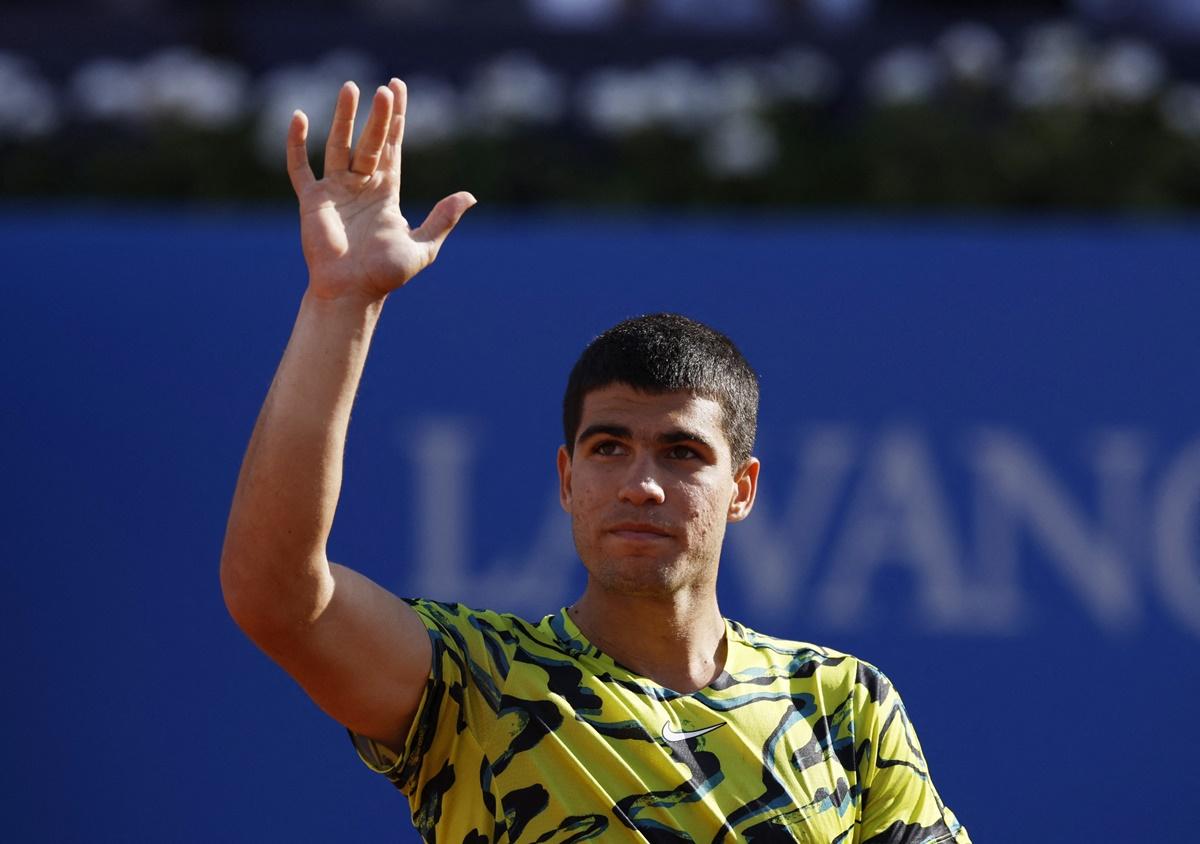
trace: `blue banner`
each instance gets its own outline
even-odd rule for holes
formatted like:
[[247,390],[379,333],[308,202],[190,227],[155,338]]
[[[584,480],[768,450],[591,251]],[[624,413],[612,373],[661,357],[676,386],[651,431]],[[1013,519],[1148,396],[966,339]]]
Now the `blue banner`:
[[[706,321],[732,336],[762,377],[761,490],[752,518],[730,530],[721,566],[722,611],[758,630],[847,650],[882,667],[902,692],[943,796],[978,841],[1188,841],[1186,798],[1200,784],[1193,710],[1200,691],[1200,330],[1200,227],[1075,221],[884,221],[871,219],[506,217],[473,211],[447,244],[437,265],[388,300],[351,425],[343,494],[329,554],[403,595],[420,595],[542,616],[573,599],[584,582],[554,486],[562,388],[573,359],[593,335],[626,316],[669,309]],[[414,840],[403,798],[360,765],[343,732],[235,629],[223,606],[216,572],[224,523],[242,453],[306,283],[293,214],[9,210],[1,217],[6,531],[5,790],[11,840]]]

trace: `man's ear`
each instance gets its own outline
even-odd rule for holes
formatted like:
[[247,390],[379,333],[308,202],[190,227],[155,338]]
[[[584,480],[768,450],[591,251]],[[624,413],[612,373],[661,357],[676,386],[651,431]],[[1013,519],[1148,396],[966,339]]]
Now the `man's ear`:
[[568,453],[565,444],[558,448],[557,459],[557,468],[560,484],[560,504],[566,512],[571,513],[571,457]]
[[745,519],[751,511],[755,500],[760,467],[760,462],[757,458],[751,457],[734,473],[734,493],[728,510],[727,521],[732,523]]

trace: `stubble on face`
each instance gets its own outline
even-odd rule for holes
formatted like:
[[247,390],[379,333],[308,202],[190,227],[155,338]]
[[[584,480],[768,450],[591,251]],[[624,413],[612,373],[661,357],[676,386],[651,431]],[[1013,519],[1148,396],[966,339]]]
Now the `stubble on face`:
[[576,549],[593,582],[608,592],[631,597],[662,598],[687,590],[715,588],[719,552],[715,555],[703,554],[698,547],[712,544],[705,529],[695,531],[687,548],[681,552],[650,554],[634,547],[624,553],[599,546],[594,540],[594,533],[589,526],[576,519],[573,523],[573,535]]
[[[575,546],[589,573],[589,583],[615,595],[663,599],[684,590],[714,591],[720,552],[734,490],[728,445],[721,428],[721,408],[716,402],[687,393],[647,394],[619,384],[595,390],[585,397],[578,441],[567,465],[569,490],[564,482],[564,506],[571,514]],[[560,472],[565,457],[560,454]]]

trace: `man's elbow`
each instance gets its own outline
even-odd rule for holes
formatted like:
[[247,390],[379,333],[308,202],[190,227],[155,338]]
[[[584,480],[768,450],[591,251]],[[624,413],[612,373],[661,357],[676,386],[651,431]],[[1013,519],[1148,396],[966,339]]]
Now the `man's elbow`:
[[228,612],[240,629],[258,644],[298,635],[314,622],[331,595],[332,585],[327,563],[323,560],[287,560],[273,563],[261,555],[248,554],[227,543],[220,561],[220,581],[223,598]]
[[254,638],[254,629],[261,625],[264,615],[263,589],[260,584],[256,585],[255,578],[242,557],[232,552],[227,545],[221,556],[219,576],[222,594],[227,611],[238,626],[248,635]]

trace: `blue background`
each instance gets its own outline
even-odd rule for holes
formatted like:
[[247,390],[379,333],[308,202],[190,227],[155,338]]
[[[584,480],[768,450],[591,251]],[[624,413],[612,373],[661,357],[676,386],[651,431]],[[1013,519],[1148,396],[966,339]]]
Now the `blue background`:
[[[733,529],[723,565],[722,610],[757,629],[848,650],[883,667],[904,695],[942,795],[979,841],[1189,841],[1197,775],[1200,606],[1200,488],[1191,482],[1200,436],[1197,399],[1200,226],[1065,220],[888,222],[872,219],[511,217],[475,211],[452,237],[436,266],[388,302],[352,422],[343,495],[330,553],[400,593],[423,592],[541,615],[571,600],[583,583],[563,547],[567,517],[553,515],[560,393],[571,362],[590,337],[629,314],[672,309],[710,322],[733,337],[762,375],[760,526]],[[402,796],[359,764],[343,732],[239,633],[225,612],[216,575],[224,523],[241,455],[306,281],[291,212],[12,208],[0,216],[5,539],[3,789],[9,840],[414,840]],[[1025,483],[1005,514],[1032,500],[1037,513],[1019,513],[1006,575],[989,581],[988,491],[978,460],[1000,441]],[[450,536],[434,524],[442,494],[428,485],[444,469],[458,479],[457,552],[469,583],[440,582],[425,552]],[[902,542],[855,558],[853,541],[872,525],[899,537],[917,516],[937,529],[932,557]],[[1108,598],[1095,598],[1062,560],[1081,547],[1111,550]],[[796,565],[777,604],[753,584],[783,570],[757,567],[771,538],[786,534],[775,564]],[[842,456],[837,482],[802,490],[806,455]],[[1163,575],[1161,542],[1170,511],[1185,562]],[[830,505],[808,540],[791,534],[820,489]],[[439,431],[460,449],[438,464],[424,448]],[[511,593],[490,586],[509,566],[526,573]],[[1105,485],[1101,466],[1133,466],[1125,484]],[[952,599],[937,609],[931,571]]]

